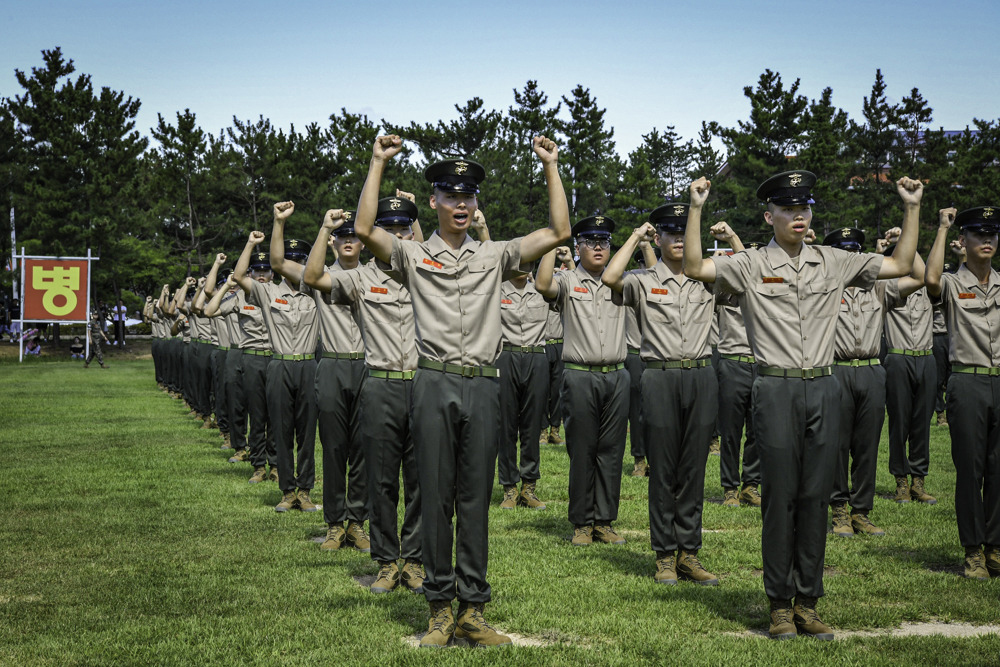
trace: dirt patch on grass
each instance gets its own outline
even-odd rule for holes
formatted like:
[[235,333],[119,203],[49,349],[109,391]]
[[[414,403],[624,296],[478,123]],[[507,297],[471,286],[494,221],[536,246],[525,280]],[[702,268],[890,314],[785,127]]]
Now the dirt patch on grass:
[[[556,645],[557,642],[549,641],[535,637],[529,637],[505,631],[501,627],[494,626],[497,631],[511,638],[512,642],[516,646],[542,647]],[[413,648],[419,648],[420,639],[427,633],[421,632],[416,634],[403,638],[404,643]],[[455,639],[453,638],[446,648],[474,648],[477,646],[464,639]]]
[[[899,627],[874,630],[852,630],[844,631],[834,628],[835,639],[839,640],[855,637],[903,637],[926,636],[942,636],[952,638],[971,638],[985,636],[1000,635],[1000,625],[975,625],[967,623],[950,623],[938,621],[913,623],[905,622]],[[741,633],[726,633],[733,636],[762,638],[770,638],[765,630],[749,630]]]

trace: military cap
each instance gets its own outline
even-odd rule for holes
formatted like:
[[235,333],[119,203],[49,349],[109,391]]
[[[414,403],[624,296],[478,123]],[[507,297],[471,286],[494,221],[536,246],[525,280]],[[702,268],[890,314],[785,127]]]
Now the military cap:
[[863,247],[865,240],[865,234],[861,229],[845,227],[834,231],[827,235],[823,240],[823,244],[844,250],[860,252]]
[[753,250],[759,249],[766,246],[759,242],[750,242],[746,244],[745,245],[745,249],[755,249]]
[[963,233],[967,230],[990,234],[997,234],[1000,230],[1000,207],[984,206],[964,210],[957,215],[955,219],[955,224],[961,229]]
[[954,273],[957,271],[958,267],[950,263],[945,263],[943,266],[943,273]]
[[269,252],[256,251],[251,254],[249,268],[252,270],[269,270],[271,269],[269,257]]
[[312,246],[307,242],[295,239],[285,239],[284,244],[285,258],[292,261],[303,262],[307,260]]
[[610,218],[602,215],[598,215],[585,218],[577,222],[572,228],[572,233],[573,237],[581,236],[610,238],[610,237],[616,226],[615,222]]
[[387,197],[379,200],[376,215],[375,224],[381,226],[406,225],[410,225],[418,218],[418,210],[416,205],[407,199],[399,197]]
[[230,275],[232,275],[233,271],[231,268],[226,268],[219,271],[217,275],[217,281],[216,285],[219,286],[223,285],[227,280]]
[[[637,263],[645,266],[645,260],[643,252],[641,249],[638,249],[633,256],[633,260]],[[655,247],[654,246],[653,251],[655,256],[659,259],[661,255],[660,254],[660,249]]]
[[812,172],[801,170],[782,172],[768,179],[757,188],[756,197],[766,203],[773,203],[777,205],[797,206],[814,203],[811,190],[817,179]]
[[447,192],[466,193],[475,194],[479,192],[479,184],[485,179],[486,173],[482,165],[473,161],[460,158],[439,161],[428,166],[424,173],[425,179],[431,183],[434,188]]
[[355,222],[356,212],[354,211],[345,210],[342,215],[344,222],[336,229],[331,233],[335,236],[351,236],[356,234],[355,229]]
[[686,227],[689,205],[684,203],[672,203],[658,207],[651,212],[649,217],[650,223],[654,225],[659,231],[671,233],[683,233]]

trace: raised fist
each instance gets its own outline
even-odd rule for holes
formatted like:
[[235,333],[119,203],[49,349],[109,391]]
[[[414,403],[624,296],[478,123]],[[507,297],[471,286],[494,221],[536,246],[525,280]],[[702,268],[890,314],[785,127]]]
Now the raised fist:
[[402,139],[397,135],[383,135],[376,138],[373,150],[373,158],[384,161],[391,159],[401,151],[402,147]]
[[711,185],[710,181],[704,177],[701,177],[693,182],[690,187],[691,199],[691,206],[699,207],[703,205],[708,197]]
[[290,201],[280,202],[275,204],[273,208],[275,222],[284,222],[294,211],[294,203]]
[[341,227],[345,221],[342,209],[330,209],[325,213],[323,223],[323,228],[331,232]]
[[545,164],[551,163],[556,161],[558,156],[558,147],[555,142],[543,136],[537,136],[533,138],[532,148],[535,153],[541,160]]
[[262,232],[254,230],[250,233],[248,241],[255,246],[261,244],[265,240],[265,236]]

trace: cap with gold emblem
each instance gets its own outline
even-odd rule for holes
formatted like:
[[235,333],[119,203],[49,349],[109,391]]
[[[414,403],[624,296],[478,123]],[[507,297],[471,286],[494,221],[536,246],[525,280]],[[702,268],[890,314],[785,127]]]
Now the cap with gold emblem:
[[[642,267],[647,268],[645,262],[645,256],[642,250],[640,249],[635,252],[633,256],[633,260]],[[660,257],[660,249],[654,246],[653,251],[655,256],[659,259]]]
[[217,275],[217,281],[216,286],[220,286],[224,284],[228,278],[234,271],[230,268],[226,268],[219,271]]
[[285,259],[297,262],[305,262],[308,258],[312,246],[307,242],[295,239],[285,239],[284,243]]
[[418,210],[415,204],[407,199],[399,197],[387,197],[379,200],[376,215],[375,224],[381,226],[410,225],[418,218]]
[[861,252],[865,241],[865,234],[862,230],[855,228],[849,228],[845,227],[834,231],[828,234],[823,240],[823,244],[844,250],[855,252]]
[[439,161],[427,167],[424,173],[425,179],[433,184],[434,188],[447,192],[466,193],[475,194],[479,192],[479,184],[485,179],[486,173],[484,167],[478,163],[462,158]]
[[976,231],[988,234],[997,234],[1000,230],[1000,207],[988,206],[965,209],[957,215],[955,219],[955,223],[963,232],[967,231]]
[[271,270],[269,258],[269,253],[261,251],[256,251],[251,254],[249,268],[252,270]]
[[763,243],[757,242],[750,242],[745,245],[745,249],[756,250],[765,247]]
[[659,231],[671,233],[683,233],[686,227],[689,205],[684,203],[671,203],[659,207],[655,209],[650,213],[649,220]]
[[338,228],[333,231],[333,235],[338,236],[355,236],[355,221],[356,213],[355,211],[345,210],[342,214],[344,222]]
[[780,173],[768,179],[758,187],[756,194],[757,198],[767,203],[773,203],[777,205],[794,206],[811,204],[815,203],[811,191],[816,182],[816,176],[812,172],[801,170]]
[[616,226],[615,222],[609,217],[601,215],[596,215],[585,218],[576,223],[572,229],[572,236],[599,237],[610,238],[610,237]]

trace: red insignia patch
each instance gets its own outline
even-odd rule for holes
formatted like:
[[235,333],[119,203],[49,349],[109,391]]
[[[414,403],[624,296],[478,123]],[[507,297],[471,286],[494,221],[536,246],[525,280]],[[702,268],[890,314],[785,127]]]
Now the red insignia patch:
[[275,301],[275,302],[280,304],[287,305],[288,303],[288,301],[284,299],[280,298],[276,298]]
[[764,284],[768,284],[775,283],[779,284],[784,283],[784,279],[781,277],[763,277],[762,280]]
[[256,307],[248,305],[244,305],[243,310],[246,310],[251,311],[256,310]]
[[959,293],[958,296],[959,299],[972,299],[976,298],[976,293],[971,293],[966,292],[962,293]]
[[651,288],[651,293],[653,294],[662,295],[666,295],[670,292],[669,291],[668,289],[660,288]]
[[842,304],[847,304],[846,299],[842,298]]
[[433,260],[425,258],[422,260],[424,264],[429,265],[437,269],[443,268],[443,264]]
[[388,289],[383,287],[378,287],[373,286],[369,289],[373,293],[385,294],[388,294]]
[[509,305],[513,303],[514,302],[510,299],[501,299],[501,303]]
[[589,289],[582,287],[574,287],[574,292],[581,293],[589,293]]

